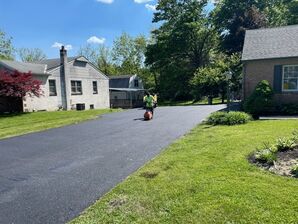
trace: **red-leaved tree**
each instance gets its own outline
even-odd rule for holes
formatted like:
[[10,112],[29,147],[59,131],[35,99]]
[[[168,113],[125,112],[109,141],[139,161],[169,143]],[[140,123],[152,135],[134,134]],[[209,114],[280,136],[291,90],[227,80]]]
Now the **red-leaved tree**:
[[8,97],[21,98],[26,96],[27,95],[32,96],[36,96],[38,97],[42,95],[41,85],[41,81],[34,79],[31,73],[24,73],[17,71],[11,72],[4,70],[0,70],[0,96]]

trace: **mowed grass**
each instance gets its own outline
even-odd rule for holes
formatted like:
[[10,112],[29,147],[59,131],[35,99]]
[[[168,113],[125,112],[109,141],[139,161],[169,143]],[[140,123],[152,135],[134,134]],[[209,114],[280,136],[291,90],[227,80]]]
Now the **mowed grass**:
[[94,119],[103,114],[117,111],[119,110],[103,109],[98,110],[74,111],[65,111],[47,112],[43,112],[25,113],[13,115],[0,115],[0,139],[24,134],[63,126],[76,123],[81,122],[85,120]]
[[[208,104],[208,100],[209,99],[205,98],[199,101],[194,101],[196,102],[189,100],[191,101],[162,101],[158,102],[158,106],[187,106],[202,105],[206,105]],[[214,98],[212,102],[212,104],[222,104],[222,100],[219,98]]]
[[247,160],[248,155],[264,142],[273,142],[277,137],[290,135],[293,130],[298,127],[298,121],[256,121],[245,125],[233,126],[199,126],[186,136],[174,143],[153,160],[140,169],[117,186],[84,212],[81,216],[71,221],[72,224],[119,223],[224,223],[246,223],[270,223],[283,224],[298,223],[298,179],[279,176],[270,173],[250,164]]

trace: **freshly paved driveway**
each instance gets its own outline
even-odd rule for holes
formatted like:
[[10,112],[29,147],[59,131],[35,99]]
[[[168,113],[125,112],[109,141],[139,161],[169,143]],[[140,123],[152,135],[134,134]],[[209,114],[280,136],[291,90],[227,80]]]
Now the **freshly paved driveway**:
[[6,224],[11,223],[19,224],[50,223],[63,223],[77,216],[80,212],[146,162],[151,159],[170,143],[190,130],[210,113],[224,107],[220,106],[213,106],[163,107],[156,110],[155,117],[153,121],[142,121],[143,110],[136,109],[107,115],[100,119],[85,122],[78,124],[12,138],[0,141],[0,223]]

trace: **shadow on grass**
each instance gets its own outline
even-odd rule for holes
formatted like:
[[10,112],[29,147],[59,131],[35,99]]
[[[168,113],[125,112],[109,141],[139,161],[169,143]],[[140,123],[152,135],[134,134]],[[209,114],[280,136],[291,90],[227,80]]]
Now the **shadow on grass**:
[[24,112],[20,113],[0,113],[0,118],[4,118],[17,117],[25,115],[30,114],[29,112]]

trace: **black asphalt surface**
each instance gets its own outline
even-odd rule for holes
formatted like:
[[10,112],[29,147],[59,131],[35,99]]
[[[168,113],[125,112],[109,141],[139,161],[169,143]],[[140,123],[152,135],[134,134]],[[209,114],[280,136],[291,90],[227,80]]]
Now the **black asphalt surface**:
[[156,109],[154,119],[150,121],[142,121],[144,111],[139,109],[104,115],[102,118],[64,127],[7,139],[0,140],[0,224],[7,224],[64,223],[77,216],[87,207],[109,190],[149,160],[155,156],[164,148],[176,139],[188,132],[212,112],[223,108],[223,105],[211,106],[161,107]]

